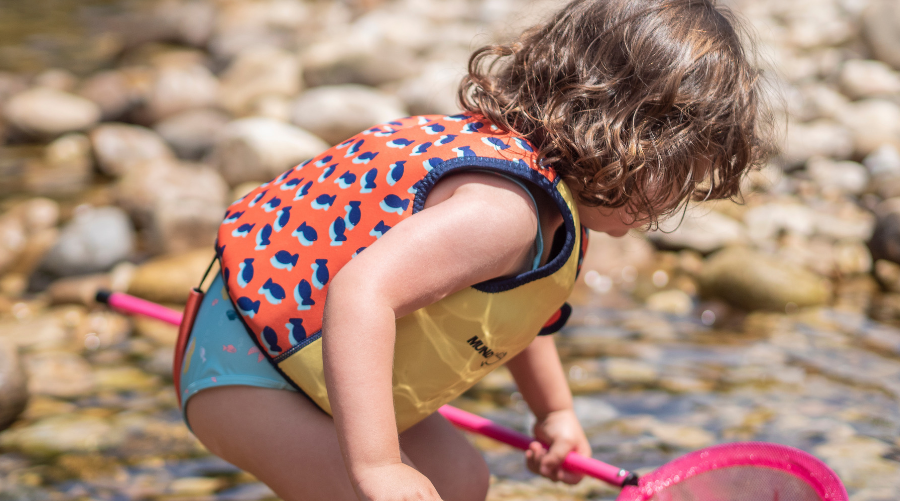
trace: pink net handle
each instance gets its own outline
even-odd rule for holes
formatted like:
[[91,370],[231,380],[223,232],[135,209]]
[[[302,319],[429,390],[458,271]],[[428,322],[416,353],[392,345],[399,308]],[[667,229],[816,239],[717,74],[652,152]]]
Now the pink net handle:
[[[733,472],[740,472],[745,477],[767,478],[766,471],[801,481],[822,501],[848,501],[848,495],[838,476],[825,464],[810,454],[795,448],[777,444],[757,442],[745,442],[718,445],[687,454],[640,478],[639,485],[626,487],[616,501],[652,501],[668,499],[689,499],[685,497],[666,496],[679,485],[702,485],[703,492],[697,490],[690,499],[709,501],[727,501],[729,497],[709,495],[716,492],[712,474],[717,471],[731,470],[730,480],[734,480]],[[701,476],[707,477],[705,481],[694,481]],[[720,491],[726,491],[730,487],[722,485]]]

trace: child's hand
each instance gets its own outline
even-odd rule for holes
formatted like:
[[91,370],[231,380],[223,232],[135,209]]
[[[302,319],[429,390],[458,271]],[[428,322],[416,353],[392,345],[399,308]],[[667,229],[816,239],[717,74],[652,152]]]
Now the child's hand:
[[368,468],[355,475],[357,494],[361,501],[441,501],[440,496],[428,478],[413,468],[402,463],[397,463],[372,468]]
[[574,451],[585,456],[591,456],[591,448],[582,428],[575,415],[574,411],[569,409],[552,412],[534,425],[534,436],[541,442],[549,444],[548,451],[537,442],[532,443],[526,454],[528,468],[533,472],[555,481],[560,481],[570,484],[576,484],[585,476],[562,469],[560,465],[569,452]]

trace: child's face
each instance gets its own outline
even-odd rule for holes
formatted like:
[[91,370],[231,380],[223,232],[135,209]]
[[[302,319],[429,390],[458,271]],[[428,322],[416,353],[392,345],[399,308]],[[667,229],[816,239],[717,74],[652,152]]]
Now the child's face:
[[582,224],[588,228],[595,231],[606,233],[613,237],[622,237],[631,229],[640,227],[646,225],[646,220],[640,217],[636,218],[628,212],[626,207],[617,208],[593,207],[580,204],[577,204],[578,213]]

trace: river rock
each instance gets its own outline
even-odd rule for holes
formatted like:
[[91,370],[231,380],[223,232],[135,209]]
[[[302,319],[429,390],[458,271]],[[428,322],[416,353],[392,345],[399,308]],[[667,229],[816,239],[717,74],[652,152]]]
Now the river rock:
[[864,12],[862,18],[863,26],[861,32],[870,51],[874,54],[876,58],[889,64],[895,69],[900,70],[900,11],[895,0],[874,0]]
[[302,79],[300,66],[296,56],[284,50],[269,47],[253,48],[240,53],[222,76],[221,85],[221,105],[232,114],[240,116],[248,113],[257,99],[271,94],[288,97],[292,97],[300,91]]
[[119,177],[128,172],[133,166],[148,160],[163,159],[171,159],[175,156],[160,136],[151,130],[140,126],[121,124],[103,124],[92,131],[90,136],[96,157],[101,171],[110,176]]
[[318,87],[307,91],[293,102],[291,112],[291,122],[332,144],[336,144],[374,125],[409,115],[400,100],[375,89],[359,85],[338,85]]
[[413,77],[403,81],[399,86],[396,95],[401,98],[412,115],[440,114],[451,115],[459,113],[460,107],[457,101],[457,90],[464,73],[465,64],[459,64],[447,62],[434,62],[425,66],[419,75]]
[[693,307],[693,301],[689,295],[680,290],[668,290],[654,293],[647,297],[646,302],[647,308],[651,310],[678,315],[686,315],[692,311]]
[[822,190],[847,193],[854,195],[860,195],[866,188],[869,181],[869,174],[867,168],[857,162],[847,161],[835,161],[820,157],[814,157],[807,162],[806,169],[810,176]]
[[326,150],[329,144],[305,130],[275,120],[264,118],[245,118],[229,123],[214,147],[209,160],[221,173],[231,186],[250,181],[269,181],[287,169]]
[[18,451],[30,457],[44,457],[53,456],[63,453],[87,453],[105,450],[121,444],[125,438],[125,434],[113,427],[107,419],[79,414],[64,414],[43,419],[28,426],[10,430],[0,436],[0,444],[5,448]]
[[727,248],[711,256],[707,261],[699,278],[701,289],[704,295],[723,299],[735,306],[749,310],[765,309],[770,310],[783,311],[788,303],[792,303],[797,307],[820,305],[828,300],[830,293],[828,282],[812,273],[769,256],[745,248]]
[[152,301],[164,303],[185,303],[191,288],[197,285],[215,255],[214,249],[210,248],[193,250],[179,255],[162,256],[150,260],[138,266],[128,288],[128,293]]
[[117,263],[128,258],[134,250],[135,243],[134,228],[126,213],[117,207],[87,208],[80,212],[62,229],[57,244],[49,251],[42,264],[43,269],[57,275],[64,276],[108,270]]
[[649,239],[662,248],[669,249],[690,249],[705,254],[712,252],[728,245],[744,243],[747,239],[746,228],[738,221],[721,213],[697,206],[683,219],[677,215],[660,223],[659,231],[653,231],[648,234]]
[[[891,101],[884,99],[866,99],[851,104],[847,111],[842,117],[843,124],[850,130],[857,155],[862,156],[868,155],[886,143],[900,149],[900,106]],[[834,155],[832,156],[843,159],[847,157]]]
[[4,338],[10,341],[23,350],[35,352],[65,348],[70,345],[71,341],[67,326],[63,320],[52,316],[40,316],[35,318],[25,319],[0,320],[0,332]]
[[216,18],[216,7],[212,2],[204,1],[165,1],[159,3],[154,11],[155,22],[163,26],[168,38],[195,47],[205,47],[214,29]]
[[863,159],[863,163],[873,177],[888,176],[900,176],[900,151],[893,145],[889,144],[885,144],[875,150]]
[[99,106],[103,120],[108,121],[120,119],[134,107],[145,99],[152,81],[149,68],[130,68],[132,69],[102,71],[91,76],[82,82],[78,94],[90,100]]
[[900,198],[891,198],[880,203],[875,210],[877,221],[873,235],[869,243],[873,259],[885,259],[900,264]]
[[612,382],[621,385],[649,385],[655,383],[659,376],[659,374],[655,367],[647,362],[625,358],[610,358],[604,363],[607,375]]
[[667,446],[688,450],[695,450],[713,445],[715,441],[715,436],[711,433],[701,428],[691,426],[668,423],[656,422],[650,428],[651,434]]
[[25,358],[25,363],[29,376],[29,389],[32,394],[64,398],[74,398],[88,395],[94,390],[94,379],[90,366],[85,359],[76,354],[62,351],[52,351],[32,354]]
[[806,236],[812,235],[815,231],[816,223],[815,212],[810,208],[804,205],[792,203],[770,203],[749,209],[744,215],[744,222],[747,226],[749,237],[753,242],[762,243],[771,240],[781,231],[786,231]]
[[874,269],[875,275],[881,285],[887,290],[896,293],[900,293],[900,264],[895,263],[881,258],[874,263]]
[[27,378],[20,362],[17,347],[14,343],[0,335],[0,431],[4,430],[15,421],[25,408],[29,397],[27,389]]
[[787,167],[797,167],[813,156],[821,156],[842,159],[848,159],[853,152],[854,145],[852,132],[842,125],[826,119],[820,119],[805,123],[793,123],[789,125],[783,151],[782,156]]
[[387,47],[353,43],[346,40],[335,39],[313,45],[303,53],[301,60],[304,68],[304,79],[308,87],[345,84],[361,84],[375,87],[412,77],[420,70],[411,53],[398,47]]
[[879,61],[851,59],[845,62],[841,69],[839,79],[841,87],[845,94],[854,99],[889,96],[900,92],[900,74],[894,71],[886,64]]
[[71,92],[78,84],[78,77],[69,71],[58,68],[50,68],[36,75],[32,83],[37,87],[49,88],[63,92]]
[[239,2],[215,3],[218,10],[213,34],[207,45],[209,50],[218,60],[231,60],[238,54],[249,49],[271,47],[297,47],[298,38],[307,37],[316,32],[325,20],[318,18],[311,11],[311,3],[280,0],[261,0],[252,2]]
[[5,271],[14,264],[27,244],[27,233],[24,223],[19,214],[12,211],[0,216],[0,273]]
[[57,139],[46,147],[43,162],[32,164],[26,173],[25,180],[26,189],[31,193],[52,195],[69,194],[85,190],[93,177],[93,159],[90,142],[86,135],[78,133],[69,133]]
[[5,104],[4,115],[7,121],[18,129],[32,135],[54,137],[69,132],[84,130],[97,123],[101,117],[100,108],[92,102],[82,97],[72,94],[51,89],[37,87],[15,95]]
[[216,138],[222,131],[229,120],[228,115],[215,109],[197,109],[179,113],[157,123],[154,127],[155,131],[171,146],[180,158],[192,160],[197,160],[201,158],[212,148]]
[[[204,200],[197,198],[168,198],[163,202],[156,203],[152,217],[153,223],[149,236],[154,248],[164,253],[178,253],[197,248],[212,248],[215,242],[216,234],[227,208],[224,203],[211,204]],[[216,181],[224,188],[224,183],[215,171],[205,169],[215,176]]]
[[147,122],[153,123],[182,111],[213,106],[218,102],[218,96],[220,87],[217,79],[207,68],[200,64],[169,64],[158,69],[142,115]]

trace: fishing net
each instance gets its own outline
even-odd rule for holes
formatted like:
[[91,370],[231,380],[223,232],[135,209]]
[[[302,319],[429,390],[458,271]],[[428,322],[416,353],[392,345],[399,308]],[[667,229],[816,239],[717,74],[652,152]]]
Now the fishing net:
[[847,501],[847,494],[836,475],[823,463],[809,454],[794,448],[775,444],[750,442],[719,445],[691,453],[667,464],[641,478],[638,485],[625,487],[616,501]]

